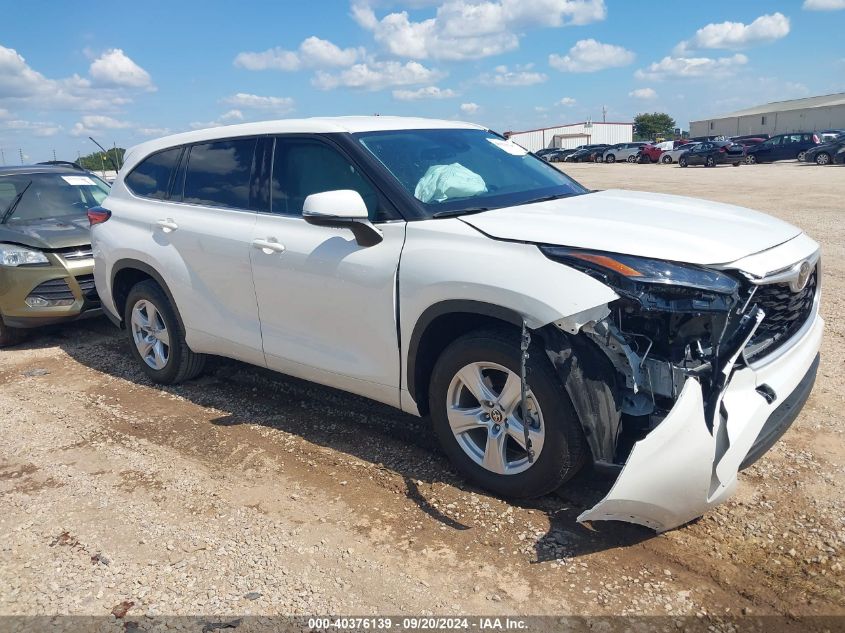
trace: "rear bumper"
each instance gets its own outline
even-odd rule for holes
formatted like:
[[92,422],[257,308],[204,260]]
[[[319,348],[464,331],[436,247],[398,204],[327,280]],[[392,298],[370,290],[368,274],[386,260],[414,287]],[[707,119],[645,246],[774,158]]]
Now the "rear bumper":
[[[665,419],[643,439],[636,443],[624,467],[608,495],[594,507],[579,516],[578,521],[619,520],[641,524],[661,532],[687,523],[730,497],[736,487],[738,471],[754,462],[774,444],[794,420],[807,400],[815,380],[824,322],[817,312],[814,318],[786,351],[775,358],[735,370],[722,393],[715,419],[707,421],[701,386],[696,378],[687,379],[674,406]],[[776,398],[771,400],[764,395],[773,393]]]

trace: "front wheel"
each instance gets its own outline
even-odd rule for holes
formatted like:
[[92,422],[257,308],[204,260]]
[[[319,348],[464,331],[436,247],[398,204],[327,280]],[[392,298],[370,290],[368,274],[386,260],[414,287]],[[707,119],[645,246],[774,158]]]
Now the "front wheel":
[[678,162],[679,166],[683,168],[684,168],[688,166],[688,162],[687,158],[683,157],[681,157]]
[[637,156],[635,155],[629,155],[627,158],[627,162],[629,163],[633,163],[637,161]]
[[712,156],[708,156],[705,163],[706,167],[715,167],[715,160]]
[[755,155],[749,155],[747,156],[746,157],[746,164],[752,165],[758,163],[757,159]]
[[732,166],[737,167],[739,167],[741,163],[739,162],[741,161],[736,161],[732,163]]
[[802,162],[803,162],[806,154],[806,150],[802,150],[797,154],[796,159],[797,161]]
[[[580,424],[568,395],[540,346],[533,346],[527,364],[526,412],[521,412],[519,332],[496,329],[470,333],[454,341],[439,357],[432,375],[429,401],[434,431],[443,449],[457,469],[469,479],[496,494],[508,497],[535,497],[551,492],[575,474],[586,460],[587,450]],[[526,424],[534,453],[534,462],[529,462],[524,436]]]
[[614,154],[610,154],[605,157],[604,161],[607,163],[615,163],[616,159],[615,155]]
[[671,164],[672,162],[672,157],[668,155],[664,155],[661,159],[662,164]]
[[150,279],[137,284],[130,290],[125,306],[125,319],[131,352],[140,362],[143,370],[154,382],[162,384],[176,384],[196,377],[203,369],[206,356],[191,351],[185,340],[185,335],[176,316],[175,309],[159,285]]
[[825,152],[822,152],[816,155],[815,161],[817,165],[826,165],[830,164],[831,160],[830,155]]
[[17,344],[23,340],[24,336],[24,331],[20,329],[10,327],[4,324],[1,317],[0,320],[0,348],[9,347]]

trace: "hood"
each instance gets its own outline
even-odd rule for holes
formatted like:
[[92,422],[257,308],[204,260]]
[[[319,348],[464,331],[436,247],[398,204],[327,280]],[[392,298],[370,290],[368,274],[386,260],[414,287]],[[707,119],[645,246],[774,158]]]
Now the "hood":
[[91,243],[89,220],[85,215],[71,218],[56,219],[50,218],[30,221],[12,222],[0,225],[0,242],[8,242],[45,250],[52,250],[87,245]]
[[568,198],[493,210],[478,214],[461,217],[463,221],[493,238],[598,250],[701,265],[726,264],[785,242],[801,234],[801,230],[773,217],[741,207],[679,196],[620,190],[608,190]]

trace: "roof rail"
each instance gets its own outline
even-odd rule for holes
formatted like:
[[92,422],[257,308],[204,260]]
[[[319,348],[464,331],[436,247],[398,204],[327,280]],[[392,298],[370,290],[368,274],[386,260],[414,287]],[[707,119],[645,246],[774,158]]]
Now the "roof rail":
[[54,160],[50,161],[43,161],[36,164],[43,165],[65,166],[84,171],[88,171],[83,167],[75,162],[69,161]]

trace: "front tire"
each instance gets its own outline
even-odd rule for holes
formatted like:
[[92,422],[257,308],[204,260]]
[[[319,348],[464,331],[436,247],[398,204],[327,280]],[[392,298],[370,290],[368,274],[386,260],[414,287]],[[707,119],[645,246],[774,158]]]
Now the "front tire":
[[705,162],[705,166],[708,167],[715,167],[715,160],[712,156],[708,156]]
[[830,155],[825,152],[821,152],[815,156],[815,160],[816,164],[822,166],[830,164],[831,160]]
[[577,415],[565,390],[540,346],[532,345],[526,366],[528,379],[527,404],[530,436],[535,453],[534,463],[528,463],[520,406],[519,334],[515,331],[494,329],[472,332],[457,339],[441,354],[432,373],[429,402],[434,431],[444,451],[459,471],[469,479],[496,494],[507,497],[536,497],[553,491],[577,472],[587,459],[587,449]]
[[615,155],[613,154],[609,154],[604,159],[606,163],[615,163],[616,159]]
[[635,155],[629,155],[627,158],[627,162],[630,163],[635,163],[637,160],[637,156]]
[[683,156],[679,158],[678,163],[680,167],[685,168],[688,166],[688,162],[687,158]]
[[10,347],[19,343],[26,337],[23,330],[16,328],[9,327],[3,323],[2,318],[0,318],[0,348]]
[[797,161],[802,162],[803,162],[806,154],[806,150],[802,150],[797,154],[796,159]]
[[757,164],[758,161],[755,155],[748,155],[746,158],[746,164],[751,165]]
[[666,155],[661,158],[661,162],[664,164],[670,164],[674,161],[672,161],[672,157],[668,155]]
[[160,286],[151,279],[136,284],[129,292],[125,306],[124,315],[131,353],[139,361],[144,372],[153,381],[160,384],[177,384],[196,377],[201,373],[206,359],[205,355],[194,353],[188,346],[185,340],[185,334],[176,315],[175,309]]

